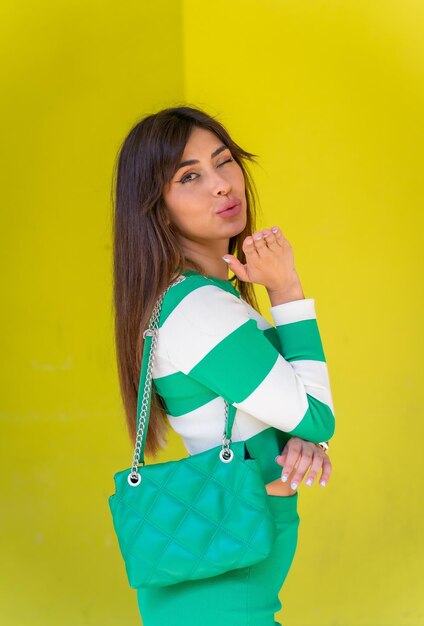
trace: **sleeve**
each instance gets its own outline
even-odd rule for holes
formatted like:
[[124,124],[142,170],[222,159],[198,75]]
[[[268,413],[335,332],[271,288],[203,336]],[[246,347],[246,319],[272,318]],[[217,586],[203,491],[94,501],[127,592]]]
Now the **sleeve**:
[[240,298],[224,289],[207,283],[188,293],[171,312],[162,328],[169,360],[183,373],[203,384],[235,406],[263,422],[291,435],[315,442],[328,441],[334,433],[335,421],[327,367],[317,324],[314,299],[299,300],[275,306],[270,308],[281,345],[281,354],[264,335]]

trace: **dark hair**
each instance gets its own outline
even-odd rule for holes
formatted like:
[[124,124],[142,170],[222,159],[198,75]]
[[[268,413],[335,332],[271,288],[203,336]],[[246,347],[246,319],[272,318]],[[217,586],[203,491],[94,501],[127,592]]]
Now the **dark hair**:
[[[247,205],[247,220],[245,230],[230,238],[228,252],[245,264],[246,259],[242,247],[243,240],[255,231],[257,190],[244,161],[255,161],[255,154],[246,151],[233,141],[222,124],[198,108],[182,106],[165,109],[145,117],[134,125],[121,145],[114,165],[112,187],[113,223],[113,242],[115,338],[120,386],[129,434],[134,444],[136,436],[137,397],[144,340],[143,331],[147,328],[156,299],[168,288],[171,281],[188,268],[204,273],[196,262],[186,256],[180,246],[172,225],[167,223],[167,209],[162,196],[164,187],[176,172],[193,127],[202,127],[212,132],[230,148],[233,157],[243,171]],[[153,456],[167,443],[165,435],[168,425],[165,408],[153,385],[145,453]],[[259,311],[258,305],[252,283],[240,281],[235,275],[231,279],[245,301]]]

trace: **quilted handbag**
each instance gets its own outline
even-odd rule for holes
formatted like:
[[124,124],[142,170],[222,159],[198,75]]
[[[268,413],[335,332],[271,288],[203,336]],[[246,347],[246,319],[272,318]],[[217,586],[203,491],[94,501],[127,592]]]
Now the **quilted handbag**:
[[260,562],[269,555],[276,536],[275,520],[269,507],[268,496],[257,460],[251,457],[244,441],[230,442],[236,409],[225,400],[225,425],[222,444],[182,459],[147,465],[144,461],[144,447],[148,429],[151,394],[153,355],[156,347],[160,309],[165,292],[186,277],[180,275],[159,298],[153,310],[149,326],[143,335],[145,339],[138,394],[136,440],[132,467],[114,474],[115,492],[108,500],[113,522],[129,583],[132,588],[165,586],[187,581],[211,577]]

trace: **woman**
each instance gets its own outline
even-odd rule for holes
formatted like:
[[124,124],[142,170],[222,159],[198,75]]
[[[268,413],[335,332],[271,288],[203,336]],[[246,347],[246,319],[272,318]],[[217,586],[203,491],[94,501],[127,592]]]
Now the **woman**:
[[[114,227],[114,263],[117,355],[121,388],[130,436],[135,443],[137,393],[143,346],[143,334],[158,296],[166,291],[162,305],[153,371],[152,401],[145,452],[153,456],[166,445],[165,430],[170,427],[180,434],[188,453],[194,454],[221,444],[224,421],[224,399],[237,408],[232,441],[246,440],[250,454],[258,459],[279,532],[270,556],[256,565],[231,571],[219,576],[158,588],[141,588],[136,593],[144,626],[215,626],[224,618],[232,626],[274,626],[274,613],[282,608],[278,596],[294,557],[299,521],[297,509],[298,486],[309,468],[307,484],[311,485],[322,468],[321,484],[325,485],[331,474],[331,462],[325,452],[326,442],[334,433],[334,413],[327,366],[316,320],[314,300],[305,298],[294,264],[291,246],[278,227],[255,230],[255,188],[245,163],[255,157],[235,143],[218,120],[193,107],[174,107],[146,117],[134,126],[122,144],[117,162]],[[252,284],[264,285],[270,300],[270,310],[275,326],[261,316]],[[169,284],[181,275],[186,278],[169,289]],[[228,267],[235,275],[228,279]]]

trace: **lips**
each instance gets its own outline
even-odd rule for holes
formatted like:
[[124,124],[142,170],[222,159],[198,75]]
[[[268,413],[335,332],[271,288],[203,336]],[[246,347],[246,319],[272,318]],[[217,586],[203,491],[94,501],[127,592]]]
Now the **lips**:
[[240,204],[242,202],[238,199],[236,198],[232,200],[228,200],[222,205],[221,206],[216,213],[218,214],[223,212]]

